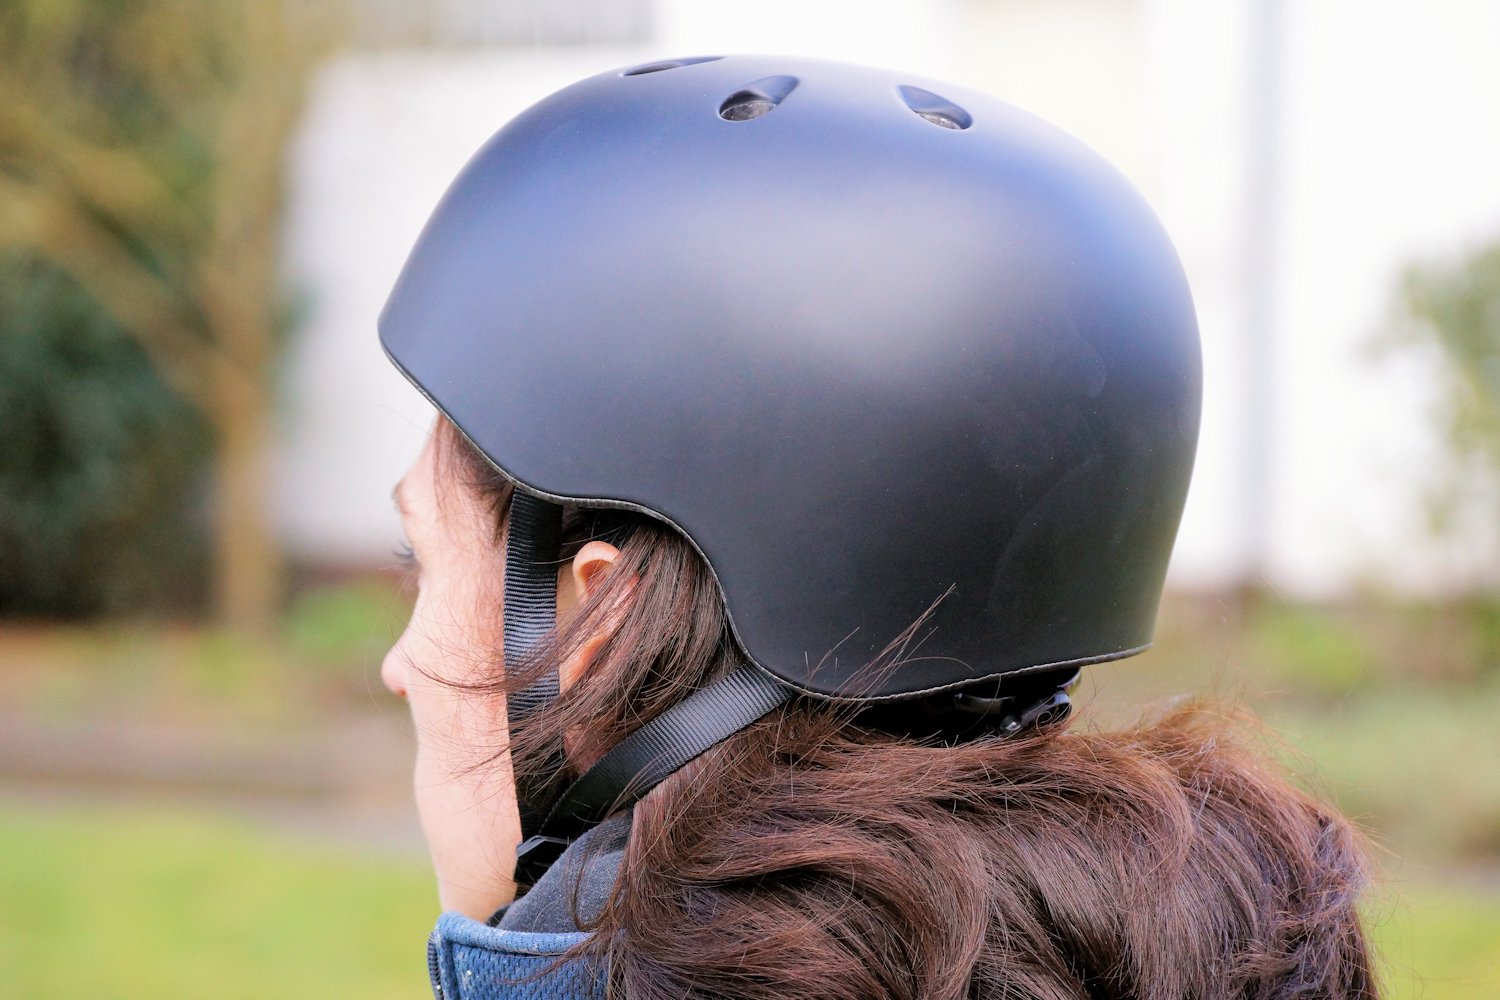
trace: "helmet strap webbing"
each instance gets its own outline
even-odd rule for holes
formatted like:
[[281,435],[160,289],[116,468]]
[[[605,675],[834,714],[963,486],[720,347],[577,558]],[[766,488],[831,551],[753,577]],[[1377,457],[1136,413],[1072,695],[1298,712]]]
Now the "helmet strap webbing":
[[[520,894],[533,886],[574,840],[618,810],[632,804],[691,761],[792,698],[794,689],[749,662],[692,694],[634,731],[554,797],[537,789],[516,787],[523,840],[518,850],[514,877]],[[562,506],[517,489],[511,499],[506,555],[504,649],[506,664],[522,667],[552,635],[556,627],[556,582],[561,549]],[[1039,690],[1019,699],[1010,691],[988,698],[958,697],[965,712],[998,717],[997,728],[1008,733],[1066,716],[1068,701],[1064,687],[1077,677],[1074,670],[1063,680],[1046,676]],[[524,688],[507,694],[507,716],[512,733],[530,716],[558,697],[560,686],[555,663]],[[563,746],[551,749],[555,773],[567,765]]]
[[664,711],[616,745],[560,794],[536,832],[529,834],[517,852],[516,879],[518,886],[533,886],[573,840],[621,808],[629,806],[695,758],[756,721],[794,696],[793,690],[752,664],[744,664]]
[[[561,545],[562,506],[517,489],[513,492],[510,505],[506,551],[504,610],[504,654],[506,665],[521,669],[553,632],[556,624],[556,582]],[[512,734],[524,720],[556,698],[560,687],[555,663],[524,689],[507,692],[507,717]],[[530,790],[518,788],[518,801],[523,838],[538,833],[547,809]],[[554,748],[561,767],[562,747]]]
[[[792,696],[792,690],[754,666],[745,665],[691,695],[634,731],[552,800],[536,788],[516,788],[523,841],[517,853],[515,880],[521,893],[534,884],[573,840],[617,810],[638,800],[667,777],[710,748],[764,716]],[[512,495],[506,551],[504,650],[506,662],[521,667],[550,638],[556,627],[556,583],[561,547],[562,506],[518,489]],[[560,685],[555,664],[528,686],[507,695],[507,716],[512,731],[558,696]],[[551,752],[559,772],[566,764],[561,744]]]

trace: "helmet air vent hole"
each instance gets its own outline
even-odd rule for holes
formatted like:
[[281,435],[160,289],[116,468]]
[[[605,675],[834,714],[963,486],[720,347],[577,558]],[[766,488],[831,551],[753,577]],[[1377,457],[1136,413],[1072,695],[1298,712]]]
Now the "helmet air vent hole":
[[928,122],[944,128],[958,130],[967,129],[972,123],[972,117],[964,109],[929,91],[908,85],[902,85],[898,89],[901,98],[911,111]]
[[946,128],[955,129],[962,128],[953,118],[937,112],[925,112],[918,112],[920,117],[929,122]]
[[775,109],[779,104],[798,85],[798,79],[790,76],[773,76],[756,80],[737,91],[724,100],[719,109],[719,116],[727,121],[738,122],[755,119]]
[[695,57],[654,62],[637,66],[623,72],[621,76],[633,76],[649,74],[697,64],[719,60],[721,56],[708,56],[706,57]]

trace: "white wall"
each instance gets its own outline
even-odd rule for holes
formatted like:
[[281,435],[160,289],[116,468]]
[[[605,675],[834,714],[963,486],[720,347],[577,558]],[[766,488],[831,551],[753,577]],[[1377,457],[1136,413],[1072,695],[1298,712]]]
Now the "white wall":
[[[1420,358],[1408,354],[1381,366],[1362,359],[1363,348],[1390,320],[1398,271],[1413,258],[1444,257],[1500,234],[1500,4],[1467,0],[1373,4],[1347,0],[1291,4],[1286,83],[1286,176],[1277,337],[1282,389],[1273,419],[1280,461],[1273,514],[1279,574],[1330,590],[1351,577],[1372,575],[1422,586],[1441,583],[1444,575],[1466,576],[1479,545],[1432,546],[1424,538],[1416,492],[1436,471],[1428,409],[1435,385]],[[1338,391],[1323,389],[1330,374]]]

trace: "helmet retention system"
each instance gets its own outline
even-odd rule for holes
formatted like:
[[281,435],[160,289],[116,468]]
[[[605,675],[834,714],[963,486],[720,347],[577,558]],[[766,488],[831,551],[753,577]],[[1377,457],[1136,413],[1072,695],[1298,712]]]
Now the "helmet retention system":
[[[794,696],[864,702],[895,724],[924,715],[1010,733],[1066,714],[1066,686],[1082,667],[1147,649],[1196,450],[1202,376],[1196,321],[1182,268],[1161,225],[1136,190],[1097,154],[1044,121],[979,93],[881,70],[804,59],[740,56],[674,60],[599,74],[543,100],[505,126],[464,168],[427,224],[381,315],[381,342],[393,362],[515,486],[506,559],[505,658],[517,663],[552,631],[561,504],[633,510],[669,523],[694,545],[715,575],[744,665],[637,729],[551,802],[521,791],[523,831],[517,882],[529,885],[572,839],[703,752]],[[557,695],[555,674],[509,699],[515,724]]]

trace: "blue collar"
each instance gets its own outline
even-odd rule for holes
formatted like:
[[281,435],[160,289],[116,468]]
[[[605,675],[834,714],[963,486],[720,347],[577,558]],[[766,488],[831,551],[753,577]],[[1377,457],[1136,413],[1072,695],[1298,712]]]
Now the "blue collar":
[[428,943],[429,973],[436,1000],[538,1000],[605,997],[605,967],[598,962],[576,959],[557,963],[565,951],[590,939],[592,935],[577,931],[571,933],[524,931],[493,927],[454,912],[441,915]]
[[586,922],[600,911],[613,888],[630,831],[631,815],[628,811],[611,818],[575,841],[527,894],[483,923],[457,913],[441,915],[428,943],[429,973],[436,1000],[551,1000],[555,998],[604,998],[607,966],[601,961],[581,959],[558,962],[568,950],[591,939],[592,935],[579,929],[574,913]]

